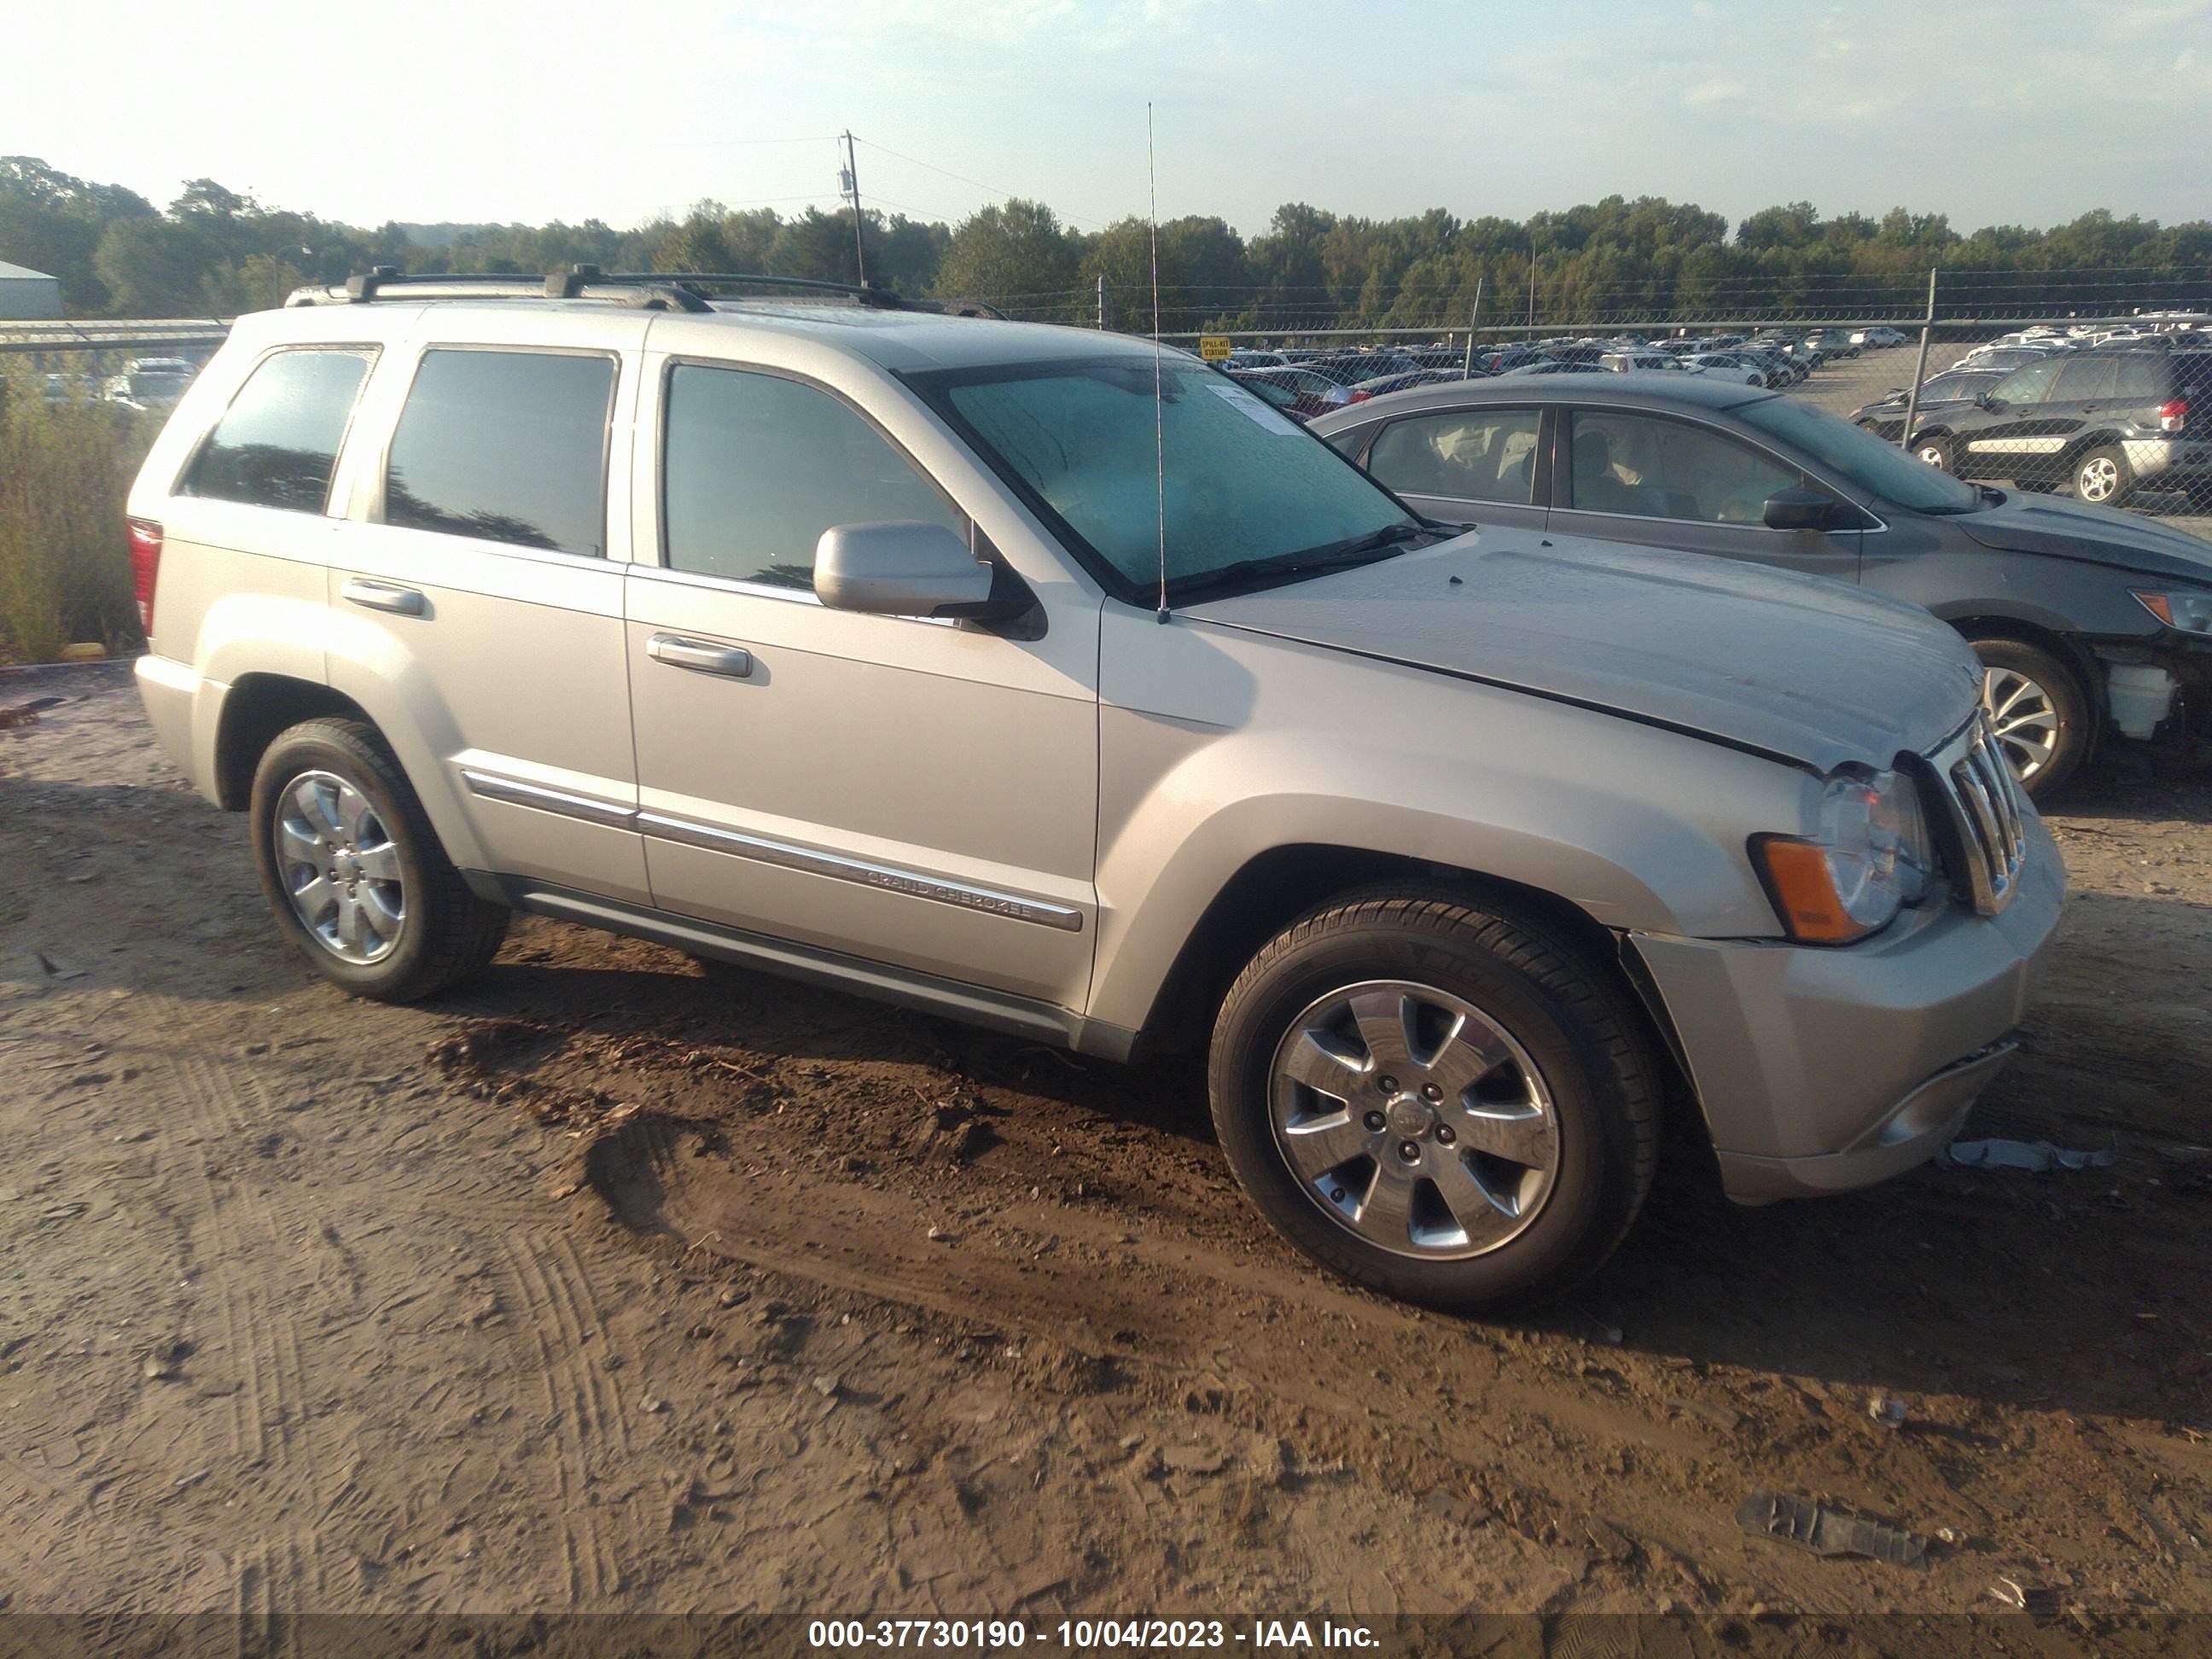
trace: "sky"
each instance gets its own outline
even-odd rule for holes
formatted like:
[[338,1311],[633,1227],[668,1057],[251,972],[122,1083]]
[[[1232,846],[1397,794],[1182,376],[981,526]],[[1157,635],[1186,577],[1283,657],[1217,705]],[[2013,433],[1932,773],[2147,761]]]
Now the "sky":
[[267,203],[355,223],[601,219],[621,228],[707,197],[733,205],[836,205],[839,131],[854,131],[864,202],[950,223],[1007,194],[1042,198],[1079,229],[1147,210],[1146,103],[1153,105],[1159,215],[1217,212],[1249,236],[1285,201],[1378,217],[1428,210],[1519,218],[1616,193],[1691,201],[1735,220],[1764,205],[1807,199],[1824,212],[1942,211],[1955,227],[2058,224],[2096,207],[2168,221],[2212,216],[2212,164],[2194,141],[2212,94],[2212,0],[2147,0],[2085,9],[2078,0],[885,0],[482,3],[480,0],[276,8],[260,0],[91,0],[70,10],[70,38],[106,41],[100,74],[14,76],[0,114],[0,149],[168,202],[185,178],[209,176]]

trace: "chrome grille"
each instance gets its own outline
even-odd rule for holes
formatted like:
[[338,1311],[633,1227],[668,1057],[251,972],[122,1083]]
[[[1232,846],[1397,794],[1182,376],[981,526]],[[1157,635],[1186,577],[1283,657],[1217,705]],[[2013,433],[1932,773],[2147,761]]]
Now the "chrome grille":
[[1984,711],[1928,758],[1942,785],[1944,805],[1962,868],[1954,872],[1976,911],[1993,915],[2008,905],[2017,886],[2027,851],[2024,801]]

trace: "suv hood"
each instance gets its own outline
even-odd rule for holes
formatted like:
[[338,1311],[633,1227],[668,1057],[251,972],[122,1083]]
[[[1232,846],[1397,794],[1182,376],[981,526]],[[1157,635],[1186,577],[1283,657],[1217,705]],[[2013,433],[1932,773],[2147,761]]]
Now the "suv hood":
[[1979,695],[1980,672],[1963,640],[1923,610],[1839,583],[1693,555],[1569,537],[1492,530],[1300,583],[1189,605],[1182,616],[1583,704],[1828,772],[1850,761],[1886,768],[1900,751],[1930,749],[1969,719]]
[[1954,523],[1970,538],[1994,550],[2047,555],[2212,586],[2212,542],[2134,514],[2081,503],[2065,497],[2014,492],[2002,505],[1958,516]]

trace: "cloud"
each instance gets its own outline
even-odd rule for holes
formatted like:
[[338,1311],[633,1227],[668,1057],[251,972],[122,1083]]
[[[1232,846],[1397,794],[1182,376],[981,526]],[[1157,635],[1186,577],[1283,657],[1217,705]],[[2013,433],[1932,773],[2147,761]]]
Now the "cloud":
[[1749,88],[1741,82],[1725,79],[1715,79],[1704,82],[1689,88],[1683,95],[1683,102],[1690,107],[1698,108],[1723,103],[1744,100],[1749,97]]

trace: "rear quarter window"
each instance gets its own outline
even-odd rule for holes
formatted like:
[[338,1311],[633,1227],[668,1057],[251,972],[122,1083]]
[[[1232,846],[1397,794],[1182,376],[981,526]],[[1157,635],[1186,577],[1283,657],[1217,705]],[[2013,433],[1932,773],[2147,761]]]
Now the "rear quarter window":
[[375,354],[366,349],[282,350],[257,364],[187,468],[178,494],[291,511],[320,513],[325,509],[330,482],[353,409]]

